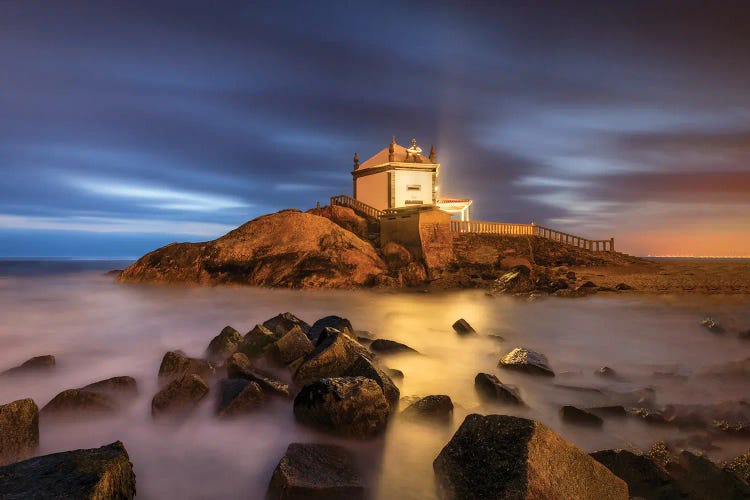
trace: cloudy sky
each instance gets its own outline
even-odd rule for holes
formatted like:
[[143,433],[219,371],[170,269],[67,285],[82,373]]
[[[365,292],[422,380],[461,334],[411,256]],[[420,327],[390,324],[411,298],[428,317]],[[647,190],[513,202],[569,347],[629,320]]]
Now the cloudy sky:
[[221,2],[0,0],[0,256],[135,256],[172,241],[199,241],[213,238],[258,215],[288,207],[306,208],[335,194],[351,192],[351,157],[357,150],[362,161],[386,145],[393,134],[404,145],[414,136],[424,148],[435,143],[441,164],[441,194],[474,198],[474,219],[537,223],[594,238],[615,237],[620,250],[640,255],[750,255],[750,8],[747,2],[642,1],[512,2],[490,7],[495,2]]

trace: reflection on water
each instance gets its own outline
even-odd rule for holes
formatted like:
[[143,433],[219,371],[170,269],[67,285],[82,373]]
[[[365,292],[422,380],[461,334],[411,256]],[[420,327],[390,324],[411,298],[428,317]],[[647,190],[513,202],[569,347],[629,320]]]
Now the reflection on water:
[[[262,498],[276,464],[290,441],[337,441],[296,426],[289,403],[278,402],[236,422],[214,420],[209,402],[183,425],[152,422],[149,402],[156,389],[156,374],[164,351],[178,348],[199,357],[212,337],[228,323],[243,332],[275,314],[289,310],[309,322],[331,313],[349,317],[356,328],[405,343],[426,355],[389,358],[386,364],[403,371],[402,396],[449,394],[456,405],[453,426],[434,427],[393,419],[384,439],[345,445],[355,450],[380,498],[430,498],[434,496],[432,461],[468,412],[507,413],[539,419],[585,450],[617,447],[646,447],[655,440],[685,438],[695,433],[667,427],[648,426],[634,418],[607,418],[603,430],[562,425],[556,412],[563,403],[590,406],[607,403],[603,395],[555,387],[559,385],[610,387],[621,392],[648,385],[655,387],[657,403],[705,403],[747,397],[743,380],[655,378],[653,372],[686,368],[696,373],[702,367],[750,356],[750,342],[711,334],[696,324],[707,313],[731,324],[750,326],[750,305],[737,299],[705,298],[676,299],[606,298],[528,302],[503,297],[494,299],[475,291],[440,294],[298,291],[232,288],[143,287],[118,285],[100,273],[87,270],[69,274],[12,273],[0,277],[0,371],[37,354],[55,354],[59,365],[53,375],[37,375],[0,383],[0,403],[31,396],[41,408],[59,391],[113,376],[130,374],[137,379],[141,396],[118,417],[69,423],[41,422],[41,453],[100,446],[120,438],[128,449],[137,474],[139,498]],[[473,378],[479,370],[497,374],[503,382],[518,385],[528,408],[482,406],[473,389]],[[498,357],[517,345],[545,352],[558,375],[555,379],[530,377],[496,368]],[[505,337],[458,338],[450,325],[463,316],[480,332]],[[716,460],[747,450],[749,442],[723,440],[710,455]],[[606,381],[592,373],[606,364],[626,378],[625,382]]]

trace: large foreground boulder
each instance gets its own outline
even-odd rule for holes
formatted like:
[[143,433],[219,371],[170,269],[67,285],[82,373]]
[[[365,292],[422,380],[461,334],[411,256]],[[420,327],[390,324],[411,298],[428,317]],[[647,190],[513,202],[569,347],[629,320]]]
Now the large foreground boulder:
[[268,346],[264,353],[266,357],[272,364],[283,365],[287,365],[298,359],[302,358],[313,352],[314,346],[308,337],[299,326],[295,326],[278,340]]
[[112,414],[116,413],[118,406],[116,402],[110,397],[104,394],[78,389],[68,389],[58,394],[42,408],[40,413],[42,417],[57,416],[68,416],[93,415]]
[[342,332],[331,328],[326,328],[322,333],[314,350],[296,370],[294,378],[297,383],[303,383],[318,379],[343,376],[348,369],[355,363],[360,355],[368,358],[371,356],[365,347]]
[[220,417],[234,417],[245,414],[251,413],[262,406],[266,398],[265,394],[258,383],[244,379],[222,379],[219,384],[219,399],[217,407],[217,412]]
[[291,443],[275,470],[271,479],[267,495],[268,500],[300,500],[315,499],[346,500],[364,500],[367,496],[367,491],[357,470],[353,455],[345,449],[335,445]]
[[230,326],[226,326],[219,334],[210,341],[206,351],[206,357],[213,362],[222,362],[238,349],[239,344],[243,341],[243,337],[237,330]]
[[126,450],[121,442],[117,442],[98,448],[69,451],[36,457],[0,468],[0,496],[5,500],[48,499],[87,499],[94,500],[117,499],[132,499],[136,492],[136,479]]
[[39,444],[39,429],[38,422],[39,416],[38,407],[32,399],[22,399],[0,406],[0,466],[23,460],[33,455]]
[[592,457],[604,465],[611,471],[626,482],[629,488],[629,492],[632,497],[640,497],[648,500],[655,499],[678,499],[682,497],[680,490],[663,466],[645,455],[639,454],[626,450],[602,450],[591,454]]
[[198,375],[203,378],[208,378],[215,374],[215,368],[207,361],[202,359],[187,357],[184,353],[177,351],[169,351],[163,356],[158,373],[160,382],[165,383],[182,377],[187,374],[193,374]]
[[294,415],[300,423],[337,435],[359,439],[369,439],[379,434],[385,429],[390,410],[389,405],[380,387],[374,380],[363,377],[338,377],[319,380],[304,386],[294,399]]
[[250,359],[253,359],[260,356],[270,344],[280,339],[283,334],[276,334],[263,325],[258,324],[244,336],[236,350],[237,353],[242,353]]
[[351,288],[375,285],[387,272],[387,267],[372,245],[326,218],[293,210],[285,210],[257,218],[213,241],[201,243],[173,243],[147,254],[125,270],[117,279],[122,282],[159,283],[233,284],[275,287],[300,288]]
[[473,414],[468,416],[433,463],[441,496],[448,499],[562,499],[573,498],[583,500],[628,499],[627,484],[610,472],[607,468],[539,422],[511,416]]
[[503,368],[512,369],[525,372],[531,374],[535,374],[547,376],[555,376],[554,371],[550,368],[548,360],[545,355],[529,349],[520,347],[514,349],[500,359],[498,366]]
[[152,400],[152,415],[156,417],[163,415],[184,415],[192,411],[209,392],[209,388],[205,381],[199,376],[194,374],[187,374],[173,381],[155,395]]
[[1,373],[0,376],[6,376],[19,375],[29,373],[48,371],[55,367],[56,363],[56,358],[52,355],[43,355],[31,358],[20,365],[9,369]]
[[128,376],[117,376],[89,384],[81,388],[83,390],[109,396],[116,400],[128,400],[137,396],[138,392],[136,380],[132,377]]

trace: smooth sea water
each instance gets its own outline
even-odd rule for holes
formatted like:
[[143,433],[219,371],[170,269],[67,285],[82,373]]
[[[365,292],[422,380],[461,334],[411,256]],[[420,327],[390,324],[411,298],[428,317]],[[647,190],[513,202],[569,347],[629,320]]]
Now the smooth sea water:
[[[683,441],[704,432],[645,424],[636,417],[607,418],[602,429],[565,425],[557,415],[560,405],[596,406],[607,403],[600,393],[559,386],[595,388],[622,393],[648,386],[654,388],[657,403],[711,403],[748,397],[746,378],[718,379],[699,375],[704,368],[750,357],[750,340],[740,340],[734,332],[750,329],[750,304],[746,298],[711,296],[598,296],[582,299],[543,299],[531,302],[511,297],[487,297],[483,292],[409,293],[386,291],[307,291],[248,288],[121,285],[104,271],[127,266],[127,262],[87,261],[50,262],[0,261],[0,372],[36,355],[53,354],[58,360],[54,372],[0,380],[0,404],[31,396],[41,408],[58,392],[117,375],[132,375],[139,384],[139,398],[115,417],[81,418],[74,422],[40,421],[40,454],[100,446],[120,439],[127,448],[137,476],[138,498],[263,498],[274,468],[290,442],[336,442],[353,450],[376,498],[422,499],[435,497],[432,462],[468,413],[500,413],[536,418],[587,452],[605,448],[646,448],[656,440]],[[332,313],[350,318],[356,329],[408,344],[423,355],[384,358],[387,365],[404,371],[405,379],[399,385],[402,397],[449,394],[456,407],[452,424],[445,426],[418,424],[394,417],[383,437],[366,443],[339,440],[296,425],[289,402],[277,401],[246,417],[230,422],[213,417],[213,395],[183,424],[152,421],[149,404],[157,388],[157,371],[164,351],[179,349],[200,357],[213,336],[228,324],[243,332],[283,311],[290,311],[309,322]],[[558,375],[554,378],[530,376],[497,368],[498,358],[518,345],[544,352]],[[473,389],[474,376],[481,371],[496,374],[503,382],[517,385],[528,407],[482,404]],[[750,449],[747,437],[715,438],[709,456],[717,461]],[[463,316],[482,334],[476,338],[460,338],[452,331],[451,324]],[[706,314],[720,319],[729,332],[715,335],[698,324]],[[605,380],[593,373],[605,364],[618,372],[624,381]],[[685,377],[656,377],[653,372],[678,372]]]

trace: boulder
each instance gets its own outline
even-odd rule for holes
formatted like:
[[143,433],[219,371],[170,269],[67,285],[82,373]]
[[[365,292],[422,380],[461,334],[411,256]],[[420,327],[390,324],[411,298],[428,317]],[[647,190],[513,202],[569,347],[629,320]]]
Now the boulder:
[[340,377],[323,379],[305,385],[294,399],[294,413],[297,421],[305,425],[340,436],[361,439],[369,439],[379,434],[385,429],[390,409],[389,405],[381,389],[374,380],[363,377]]
[[314,346],[308,337],[299,326],[295,326],[279,339],[275,342],[269,345],[265,351],[265,356],[271,363],[284,366],[313,352]]
[[559,413],[561,418],[564,422],[577,425],[581,425],[599,427],[603,426],[603,419],[600,417],[594,414],[570,405],[566,405],[560,408]]
[[665,468],[647,456],[624,450],[603,450],[590,454],[594,459],[601,463],[617,476],[627,483],[631,497],[638,497],[650,500],[659,500],[678,499],[683,497],[679,489]]
[[393,271],[397,271],[405,267],[409,264],[414,261],[414,257],[408,249],[402,245],[393,241],[388,241],[381,249],[385,262],[389,270]]
[[581,500],[628,499],[627,484],[610,472],[607,468],[539,422],[511,416],[470,414],[435,460],[433,466],[441,496],[446,499],[543,498],[573,498]]
[[9,465],[0,468],[0,495],[5,500],[40,499],[89,499],[93,500],[116,499],[133,499],[136,492],[136,478],[126,450],[121,442],[119,441],[99,448],[74,450],[36,457]]
[[31,457],[39,446],[39,428],[38,424],[39,416],[38,407],[32,399],[23,399],[0,405],[0,466],[16,462]]
[[387,354],[387,355],[408,353],[409,354],[418,354],[418,351],[404,344],[395,341],[384,339],[375,339],[370,345],[370,350],[379,354]]
[[253,412],[261,406],[265,400],[265,396],[259,384],[255,382],[243,379],[223,379],[220,383],[220,401],[217,410],[220,417],[233,417]]
[[688,498],[723,499],[735,499],[750,498],[750,486],[741,478],[732,472],[719,467],[704,456],[696,455],[688,451],[682,451],[675,459],[666,464],[665,468],[680,489]]
[[236,351],[243,338],[241,334],[237,330],[230,326],[226,326],[219,334],[210,341],[206,351],[206,358],[214,362],[223,362],[229,356]]
[[722,463],[722,468],[726,469],[734,473],[746,482],[750,482],[750,451],[749,451]]
[[213,241],[197,243],[174,243],[148,253],[126,269],[117,279],[121,282],[154,283],[192,283],[204,285],[231,284],[287,288],[354,288],[375,286],[380,278],[387,275],[387,266],[371,243],[365,241],[326,218],[293,210],[284,210],[277,213],[259,217]]
[[546,356],[535,351],[520,347],[514,349],[500,359],[498,366],[503,368],[519,370],[531,374],[535,374],[547,376],[554,376],[554,372],[550,367]]
[[586,409],[587,412],[592,413],[599,416],[612,417],[622,417],[627,415],[627,411],[624,406],[620,405],[611,405],[609,406],[605,406],[591,407]]
[[[323,207],[309,209],[307,213],[327,218],[343,228],[355,234],[361,238],[366,239],[368,235],[371,222],[367,219],[356,214],[354,210],[350,208],[337,205],[328,205]],[[379,226],[379,221],[373,221],[377,228]]]
[[40,410],[41,417],[56,416],[76,416],[84,414],[93,415],[103,415],[116,413],[118,409],[118,403],[111,397],[102,393],[79,389],[68,389],[58,394]]
[[724,327],[720,323],[719,321],[715,319],[710,317],[705,317],[707,318],[702,319],[700,323],[701,326],[714,333],[724,333],[725,331]]
[[404,378],[404,374],[402,370],[390,368],[386,368],[383,370],[385,374],[392,379],[399,380],[403,380]]
[[400,413],[402,417],[415,420],[422,420],[443,423],[447,423],[452,420],[454,407],[450,397],[446,395],[431,395],[420,399],[413,403]]
[[524,265],[516,265],[497,279],[493,284],[492,291],[498,293],[526,293],[534,290],[534,283],[531,278],[531,272],[530,268]]
[[242,341],[237,347],[236,352],[242,353],[250,359],[260,356],[269,345],[281,338],[281,335],[278,335],[262,325],[257,325],[245,335]]
[[476,332],[474,329],[465,319],[461,318],[455,322],[452,326],[455,332],[460,335],[475,334]]
[[357,360],[360,355],[368,359],[372,356],[363,346],[343,333],[327,327],[322,333],[313,352],[305,358],[304,362],[299,366],[294,374],[295,381],[300,384],[318,379],[342,376]]
[[215,370],[211,364],[207,361],[202,359],[186,357],[182,352],[176,351],[168,351],[163,357],[160,366],[158,375],[161,383],[163,383],[178,379],[187,374],[193,374],[198,375],[202,378],[209,378],[215,374]]
[[278,315],[264,322],[263,326],[273,333],[276,337],[280,338],[286,334],[295,327],[299,327],[306,335],[310,330],[310,325],[293,314],[289,312],[278,314]]
[[269,500],[296,500],[319,499],[344,500],[363,500],[369,496],[357,469],[354,457],[348,450],[335,445],[291,443],[273,473],[266,497]]
[[253,367],[247,356],[241,353],[236,353],[229,358],[226,365],[228,378],[240,378],[252,381],[258,383],[265,394],[279,396],[289,398],[289,389],[288,385]]
[[327,316],[318,320],[313,324],[308,333],[308,336],[313,343],[317,343],[321,335],[326,328],[332,328],[355,338],[359,332],[355,333],[355,332],[351,323],[348,319],[333,315],[331,316]]
[[43,355],[41,356],[34,357],[24,362],[20,365],[0,373],[0,375],[17,375],[27,373],[46,371],[51,370],[56,364],[56,358],[52,355]]
[[594,374],[601,377],[610,379],[615,380],[621,379],[615,370],[607,366],[603,366],[594,372]]
[[118,376],[89,384],[81,388],[82,390],[104,395],[112,398],[116,400],[129,400],[136,397],[138,393],[136,380],[132,377],[128,376]]
[[495,375],[486,373],[480,373],[476,375],[474,383],[475,389],[480,397],[485,401],[490,401],[508,404],[519,405],[523,404],[518,388],[511,385],[503,384]]
[[156,394],[152,400],[152,415],[156,417],[163,415],[184,415],[192,411],[209,392],[209,388],[205,381],[199,376],[195,374],[185,374],[180,378],[172,381],[163,389]]
[[594,282],[590,281],[586,281],[578,286],[578,289],[592,288],[593,289],[598,288],[598,287]]
[[621,282],[615,285],[614,289],[618,291],[627,291],[632,290],[635,288],[630,285]]
[[391,407],[392,412],[396,410],[400,396],[400,392],[393,382],[390,376],[384,371],[377,367],[368,359],[361,355],[358,355],[354,363],[347,368],[340,376],[346,376],[350,377],[361,376],[374,380],[381,388],[386,399]]

